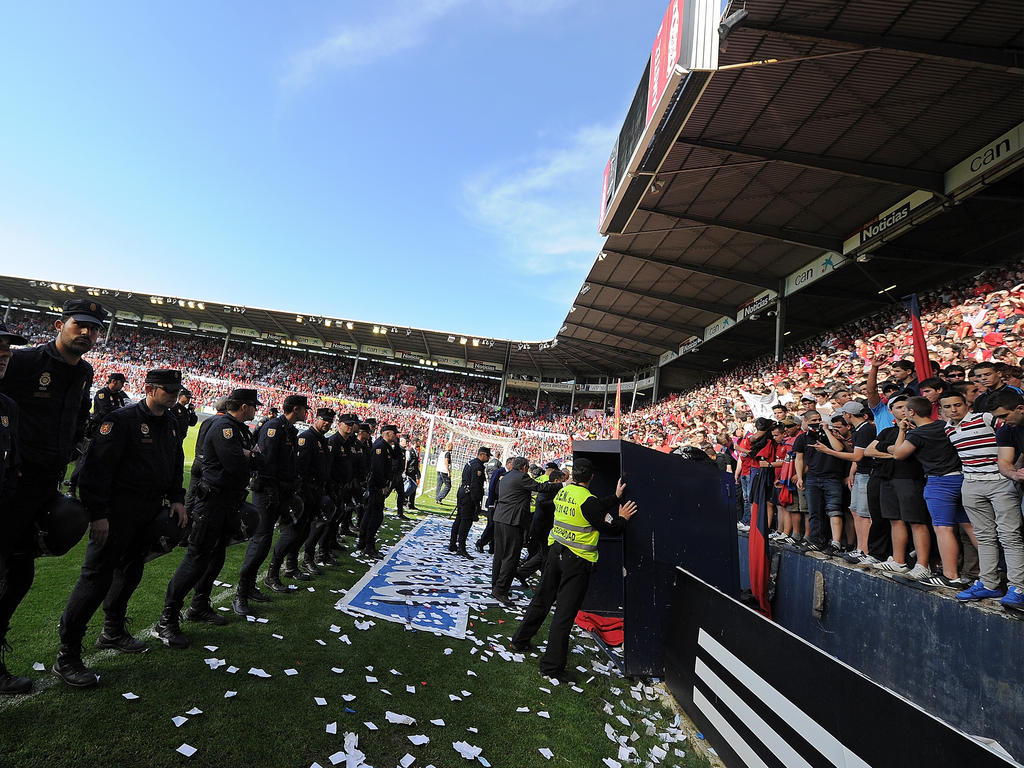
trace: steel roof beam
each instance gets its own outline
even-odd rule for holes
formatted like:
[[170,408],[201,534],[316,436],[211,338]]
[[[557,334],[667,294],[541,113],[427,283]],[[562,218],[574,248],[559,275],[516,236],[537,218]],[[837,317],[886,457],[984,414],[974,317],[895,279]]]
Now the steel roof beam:
[[[565,342],[571,341],[581,346],[591,346],[609,350],[619,355],[642,360],[648,363],[657,357],[655,354],[626,349],[610,345],[582,339],[574,337],[566,337]],[[597,330],[589,327],[567,322],[566,325],[572,325],[580,327],[586,330]],[[643,343],[650,344],[650,340]],[[637,364],[631,362],[630,365]]]
[[[656,347],[664,346],[665,342],[656,342],[649,338],[631,335],[616,331],[606,330],[596,326],[566,320],[565,324],[600,333],[617,338]],[[657,356],[657,352],[649,356]]]
[[[680,333],[690,335],[702,335],[705,328],[695,325],[677,325],[670,322],[666,322],[658,321],[612,311],[592,306],[577,304],[574,308],[582,310],[591,310],[622,319],[669,330]],[[571,317],[572,311],[569,312]]]
[[[602,249],[604,253],[621,256],[707,276],[762,288],[777,289],[779,280],[771,277],[750,272],[692,264],[682,263],[666,258],[642,255],[627,251],[617,251],[606,249]],[[645,231],[634,234],[649,234]],[[719,314],[726,314],[729,312],[719,312],[715,311]],[[692,306],[699,310],[700,306]]]
[[934,41],[897,36],[880,35],[831,29],[827,31],[803,30],[782,24],[753,22],[748,19],[740,23],[740,28],[764,33],[771,36],[802,40],[814,43],[846,44],[852,46],[877,49],[882,52],[948,61],[1018,74],[1024,70],[1024,50],[1009,48],[999,48],[953,43],[946,40]]
[[942,173],[889,166],[873,163],[785,150],[772,150],[718,141],[679,138],[677,143],[700,148],[757,158],[771,162],[779,162],[814,170],[821,170],[848,176],[931,191],[941,195],[945,195],[944,180]]
[[[597,280],[587,280],[585,284],[615,290],[632,295],[653,299],[684,308],[693,309],[719,315],[732,315],[736,314],[736,308],[719,302],[711,302],[652,291],[643,291]],[[774,283],[774,287],[778,287],[778,282],[765,279],[760,282],[765,283],[764,287],[769,287],[769,283]],[[736,279],[735,281],[747,284],[746,282]]]
[[686,213],[676,213],[656,208],[639,207],[640,211],[664,216],[680,221],[692,221],[711,227],[715,227],[783,242],[815,250],[842,252],[842,238],[795,230],[789,228],[755,224],[748,222],[736,222]]

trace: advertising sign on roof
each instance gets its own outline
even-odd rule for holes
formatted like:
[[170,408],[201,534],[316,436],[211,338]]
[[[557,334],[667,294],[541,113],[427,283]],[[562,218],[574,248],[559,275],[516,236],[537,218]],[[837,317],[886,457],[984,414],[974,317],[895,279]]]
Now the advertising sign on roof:
[[726,316],[722,316],[716,321],[705,328],[703,341],[706,342],[720,334],[735,324],[735,319]]
[[1021,123],[979,149],[952,168],[945,174],[944,185],[946,194],[951,195],[963,192],[968,185],[985,177],[990,177],[995,171],[1007,169],[1013,159],[1022,159],[1024,148],[1024,123]]
[[465,361],[461,358],[449,356],[437,355],[433,359],[441,365],[460,367],[465,367]]
[[665,365],[679,357],[679,352],[673,350],[669,350],[662,354],[659,358],[659,367],[663,367]]
[[194,321],[182,318],[172,318],[172,323],[175,327],[188,329],[191,330],[196,330],[198,327]]
[[254,329],[243,326],[232,326],[231,331],[232,335],[253,338],[260,338],[260,333]]
[[777,292],[769,289],[762,292],[739,308],[736,319],[739,322],[763,310],[775,302],[778,296]]
[[696,338],[696,337],[681,345],[680,346],[678,352],[680,356],[687,354],[687,353],[696,349],[703,343],[703,338]]
[[872,241],[881,241],[889,239],[910,228],[912,215],[933,199],[933,193],[922,190],[916,190],[863,225],[845,240],[843,246],[843,254],[847,255],[856,250],[861,250]]
[[478,371],[499,372],[503,370],[503,364],[499,362],[471,361],[468,366]]
[[314,337],[300,335],[296,335],[292,338],[298,342],[308,346],[323,347],[323,342],[321,339]]
[[224,334],[228,333],[228,329],[223,325],[215,323],[201,322],[199,325],[200,330],[211,332]]
[[360,348],[361,352],[371,355],[382,357],[392,358],[394,354],[390,348],[363,344]]
[[138,322],[140,320],[140,316],[138,314],[125,310],[118,310],[114,312],[117,319],[129,320]]
[[846,265],[850,260],[836,252],[831,251],[826,253],[789,275],[786,280],[785,295],[789,296],[836,270]]

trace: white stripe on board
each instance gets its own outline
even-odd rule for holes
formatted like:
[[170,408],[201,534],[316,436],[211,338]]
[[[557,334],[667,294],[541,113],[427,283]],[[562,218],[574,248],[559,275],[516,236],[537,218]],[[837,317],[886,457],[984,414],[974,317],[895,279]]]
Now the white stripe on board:
[[871,768],[866,762],[850,750],[824,728],[791,701],[763,679],[701,627],[697,642],[756,696],[785,721],[827,759],[839,768]]
[[750,768],[769,768],[740,735],[695,686],[693,690],[693,701],[715,729],[726,741],[739,758]]
[[719,698],[770,750],[772,754],[779,758],[787,768],[813,768],[779,733],[767,723],[711,669],[698,657],[695,669],[697,676],[704,681]]

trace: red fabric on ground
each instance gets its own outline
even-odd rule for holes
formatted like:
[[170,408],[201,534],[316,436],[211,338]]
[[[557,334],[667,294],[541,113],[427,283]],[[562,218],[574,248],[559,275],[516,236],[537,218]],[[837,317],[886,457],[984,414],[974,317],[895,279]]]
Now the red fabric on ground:
[[624,623],[622,618],[612,617],[606,617],[586,612],[580,610],[574,622],[583,629],[598,634],[604,642],[610,646],[621,646],[625,637],[623,629]]

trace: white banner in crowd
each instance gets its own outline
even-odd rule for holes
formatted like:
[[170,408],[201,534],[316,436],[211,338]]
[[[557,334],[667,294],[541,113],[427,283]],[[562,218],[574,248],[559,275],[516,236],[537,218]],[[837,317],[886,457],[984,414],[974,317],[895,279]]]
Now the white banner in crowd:
[[768,394],[762,395],[757,395],[743,390],[739,390],[745,401],[753,414],[754,418],[758,418],[762,417],[769,418],[773,417],[772,406],[778,402],[778,396],[774,387]]

